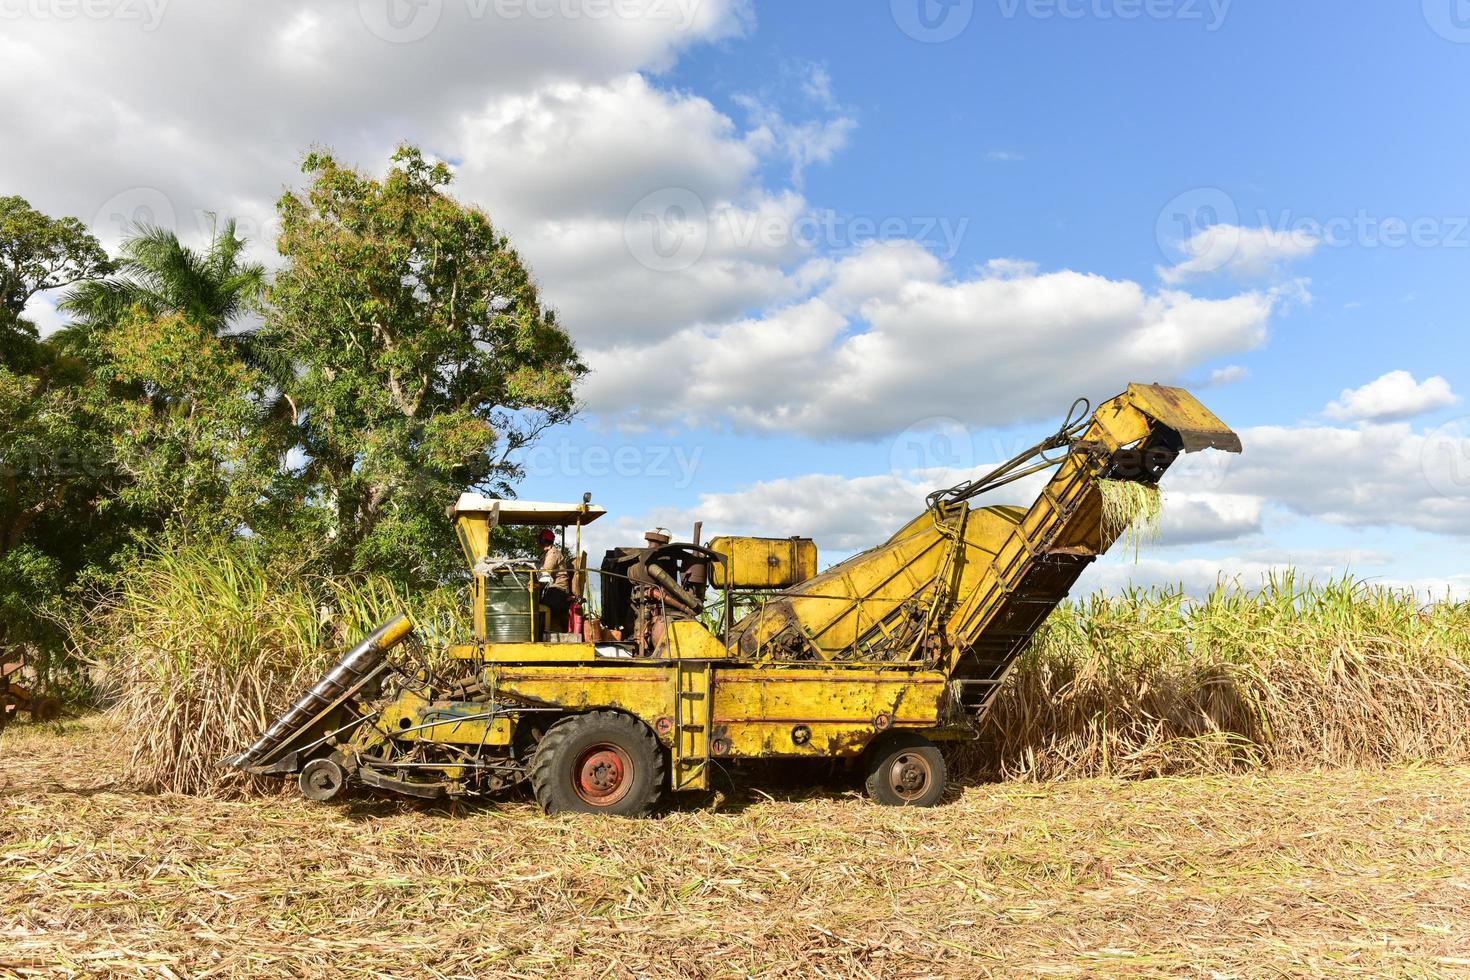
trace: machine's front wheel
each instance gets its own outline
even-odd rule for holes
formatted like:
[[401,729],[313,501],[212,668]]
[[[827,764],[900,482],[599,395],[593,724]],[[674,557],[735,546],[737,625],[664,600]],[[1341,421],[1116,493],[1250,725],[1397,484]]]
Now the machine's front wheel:
[[318,758],[308,762],[299,774],[298,783],[301,793],[308,799],[319,802],[327,802],[341,795],[346,787],[346,773],[342,766],[333,758]]
[[58,720],[61,714],[61,703],[56,697],[43,697],[32,700],[30,708],[32,722],[46,722]]
[[662,751],[652,732],[639,720],[617,712],[602,711],[565,718],[550,729],[538,744],[532,765],[532,782],[536,799],[546,812],[602,813],[623,816],[646,816],[656,803],[665,781]]
[[868,797],[881,805],[896,806],[929,807],[938,803],[945,791],[947,771],[942,753],[931,741],[915,733],[899,732],[876,742],[868,749],[865,786]]

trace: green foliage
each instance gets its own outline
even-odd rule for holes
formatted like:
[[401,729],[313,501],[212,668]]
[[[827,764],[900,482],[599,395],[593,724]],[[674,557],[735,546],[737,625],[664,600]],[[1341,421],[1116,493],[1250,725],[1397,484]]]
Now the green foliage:
[[30,354],[34,350],[37,333],[33,325],[22,319],[23,312],[30,299],[40,292],[62,288],[110,272],[111,265],[105,252],[80,221],[74,218],[53,219],[35,210],[21,197],[4,195],[0,200],[0,358],[9,367],[30,367]]
[[52,219],[36,211],[19,197],[0,197],[0,645],[27,647],[45,674],[49,656],[61,646],[61,632],[47,612],[59,603],[63,587],[110,545],[113,536],[95,520],[92,502],[107,490],[102,437],[81,396],[91,379],[87,364],[58,350],[21,317],[27,303],[38,293],[63,287],[112,268],[103,250],[76,219]]
[[258,396],[265,384],[263,377],[243,363],[235,352],[206,328],[178,313],[152,317],[138,307],[128,319],[100,337],[98,378],[106,383],[95,411],[111,433],[109,461],[125,479],[118,498],[141,512],[159,514],[162,522],[192,536],[226,537],[252,524],[260,500],[273,481],[277,462],[271,431],[265,424]]
[[323,154],[311,154],[303,167],[313,178],[306,191],[282,198],[280,250],[287,262],[270,291],[261,348],[277,360],[297,366],[283,386],[295,410],[297,444],[307,460],[302,497],[320,502],[329,512],[332,566],[340,571],[383,570],[405,581],[430,582],[460,573],[461,560],[442,517],[444,506],[466,487],[506,494],[518,473],[507,456],[574,412],[573,384],[584,371],[570,339],[542,303],[527,268],[484,213],[447,197],[448,167],[426,161],[417,149],[404,147],[383,181],[362,174]]
[[[209,548],[249,548],[248,569],[233,551],[212,555],[237,574],[208,584],[214,602],[230,587],[268,616],[278,597],[250,591],[264,576],[302,582],[307,561],[327,572],[356,574],[370,593],[382,581],[425,588],[462,580],[464,569],[443,508],[467,487],[508,495],[519,473],[507,456],[574,412],[573,388],[584,369],[518,256],[485,215],[444,195],[449,170],[404,147],[386,178],[375,181],[318,153],[307,158],[308,188],[281,200],[283,269],[272,289],[233,222],[220,223],[205,248],[190,248],[168,229],[138,227],[114,264],[75,219],[48,219],[17,197],[0,198],[0,644],[56,652],[81,614],[67,605],[101,600],[117,644],[126,626],[162,638],[142,617],[145,567],[160,601],[203,624],[202,606],[176,587],[187,573],[168,567],[164,549],[179,549],[196,586]],[[37,292],[74,286],[61,305],[73,324],[44,340],[20,316]],[[321,601],[323,589],[311,584],[296,591]],[[220,639],[243,650],[239,633]]]
[[237,234],[237,225],[232,219],[216,229],[203,253],[183,245],[172,230],[143,226],[123,245],[115,277],[81,282],[60,308],[75,315],[77,322],[74,329],[86,336],[135,317],[139,311],[155,318],[175,313],[214,335],[229,335],[241,317],[257,308],[267,281],[263,265],[242,261],[247,242]]

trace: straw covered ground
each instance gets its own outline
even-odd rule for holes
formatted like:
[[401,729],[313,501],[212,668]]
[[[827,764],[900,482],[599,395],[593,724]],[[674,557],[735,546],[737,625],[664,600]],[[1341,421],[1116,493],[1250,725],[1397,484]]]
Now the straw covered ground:
[[1470,769],[1429,766],[1305,773],[1284,771],[1145,780],[967,785],[934,811],[882,810],[843,790],[735,796],[722,808],[679,810],[653,822],[546,817],[526,802],[453,811],[374,802],[333,809],[285,796],[245,802],[126,790],[115,729],[97,715],[55,727],[12,726],[0,739],[0,975],[164,976],[846,977],[1031,976],[1470,976]]

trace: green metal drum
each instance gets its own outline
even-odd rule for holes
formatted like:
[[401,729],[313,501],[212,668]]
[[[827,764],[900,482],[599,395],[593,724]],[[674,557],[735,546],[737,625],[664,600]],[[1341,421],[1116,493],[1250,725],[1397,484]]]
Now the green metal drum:
[[528,569],[502,569],[491,572],[485,580],[486,640],[491,643],[531,642],[533,638],[532,595],[532,571]]

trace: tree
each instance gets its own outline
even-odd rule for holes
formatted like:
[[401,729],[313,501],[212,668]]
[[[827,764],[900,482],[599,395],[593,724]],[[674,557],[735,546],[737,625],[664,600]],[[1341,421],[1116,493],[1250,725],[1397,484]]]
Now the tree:
[[156,318],[177,313],[213,334],[241,341],[249,333],[238,331],[239,319],[256,308],[267,286],[265,266],[245,260],[246,239],[239,237],[234,219],[216,226],[207,247],[202,252],[183,245],[173,230],[144,226],[124,243],[115,276],[81,283],[61,305],[62,311],[73,314],[82,333],[89,336],[99,328],[110,326],[131,318],[138,310]]
[[207,328],[178,312],[152,317],[139,305],[128,319],[103,335],[96,375],[106,388],[94,391],[94,414],[109,434],[108,460],[122,478],[117,499],[140,514],[154,514],[161,528],[179,532],[184,539],[225,539],[250,526],[279,469],[276,443],[262,406],[263,379]]
[[95,419],[87,412],[82,395],[92,380],[86,364],[41,340],[34,326],[22,317],[33,296],[108,273],[112,267],[103,249],[76,219],[47,217],[18,197],[0,197],[0,646],[24,645],[43,650],[60,642],[53,622],[37,614],[37,607],[57,598],[62,587],[116,543],[112,529],[97,526],[95,501],[106,493],[105,444]]
[[301,455],[301,493],[327,509],[334,563],[339,571],[376,569],[421,582],[452,574],[461,561],[444,526],[443,509],[466,486],[500,494],[519,473],[507,456],[574,412],[574,384],[585,371],[571,340],[544,304],[521,258],[483,212],[454,200],[441,190],[452,181],[449,169],[405,145],[395,154],[386,178],[372,179],[319,152],[307,156],[303,169],[312,179],[304,193],[287,193],[277,205],[283,228],[277,245],[286,262],[271,288],[261,347],[296,368],[285,389],[293,405]]
[[187,247],[172,230],[142,225],[123,245],[115,276],[80,284],[60,306],[77,321],[56,336],[56,344],[89,357],[106,389],[91,405],[109,434],[108,459],[122,478],[117,500],[152,518],[143,525],[149,534],[164,530],[181,532],[185,538],[236,534],[270,509],[263,498],[278,477],[285,411],[254,344],[255,334],[241,322],[258,309],[268,280],[263,265],[245,260],[247,245],[232,219],[216,227],[203,251]]
[[22,318],[30,300],[38,293],[67,287],[108,273],[112,267],[104,250],[76,218],[53,219],[37,211],[19,196],[0,196],[0,357],[7,367],[25,369],[32,367],[37,333],[35,326]]

